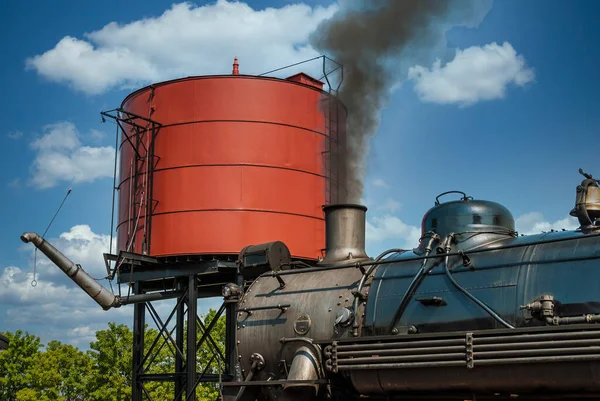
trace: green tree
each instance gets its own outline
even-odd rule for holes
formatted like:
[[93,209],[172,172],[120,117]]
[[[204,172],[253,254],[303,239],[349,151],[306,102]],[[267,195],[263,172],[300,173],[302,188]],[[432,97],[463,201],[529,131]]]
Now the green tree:
[[[223,373],[224,365],[220,355],[225,355],[226,320],[225,316],[221,316],[214,325],[210,333],[211,341],[208,338],[197,351],[197,362],[199,374],[205,370],[207,373],[216,374]],[[218,384],[210,383],[203,383],[197,387],[196,393],[198,401],[215,401],[219,396]],[[211,309],[207,314],[201,316],[201,320],[205,323],[203,328],[208,328],[209,323],[213,320],[216,315],[216,310]],[[205,331],[199,326],[197,334],[199,340]],[[216,353],[215,344],[220,353]]]
[[9,340],[9,346],[7,350],[0,352],[0,399],[6,401],[17,401],[17,392],[22,389],[29,389],[33,388],[32,378],[30,374],[30,369],[42,346],[39,337],[18,330],[14,334],[9,332],[3,333]]
[[[128,326],[109,323],[109,329],[96,332],[96,341],[90,344],[91,350],[87,352],[92,361],[93,374],[89,382],[89,401],[121,401],[131,399],[133,345],[133,334]],[[174,357],[167,345],[160,347],[162,343],[160,339],[153,351],[158,354],[152,360],[145,373],[172,373],[174,369]],[[145,388],[154,401],[171,401],[174,387],[174,383],[162,382],[150,382],[145,384]],[[144,344],[146,353],[159,333],[157,329],[147,328],[145,332]]]
[[[160,335],[158,330],[153,328],[148,328],[145,332],[144,344],[145,346],[145,353],[148,353],[157,336],[161,336],[157,342],[152,354],[156,354],[149,365],[147,363],[145,373],[160,374],[173,373],[175,370],[175,352],[174,345],[170,345],[164,342],[164,334]],[[175,386],[173,382],[150,382],[144,385],[152,400],[163,401],[172,401]]]
[[[129,327],[110,322],[107,329],[96,332],[96,340],[90,344],[90,350],[85,353],[72,346],[56,341],[51,341],[45,350],[40,350],[43,346],[38,337],[20,331],[6,334],[10,341],[9,349],[0,353],[0,401],[123,401],[131,399],[132,374],[132,355],[133,334]],[[210,336],[211,341],[206,341],[197,349],[197,371],[213,374],[222,373],[223,363],[221,357],[215,354],[215,345],[223,355],[225,348],[225,318],[221,317],[214,326]],[[159,335],[157,345],[153,350],[153,360],[145,365],[145,373],[158,374],[175,372],[175,350],[170,338],[166,343],[163,335],[155,328],[147,328],[145,332],[145,351],[148,351]],[[144,387],[154,401],[172,401],[174,392],[174,382],[147,382]],[[195,389],[198,401],[214,401],[219,397],[218,385],[210,383],[202,383]],[[216,310],[211,310],[202,317],[203,325],[197,324],[198,340],[203,334],[205,329],[216,314]],[[187,321],[183,333],[187,333]],[[184,343],[183,356],[187,351]]]
[[107,330],[96,331],[96,341],[90,343],[91,350],[87,352],[91,359],[94,373],[89,382],[89,401],[123,401],[131,399],[131,376],[133,335],[129,327],[110,322]]
[[58,341],[51,341],[44,352],[39,352],[34,358],[33,362],[29,368],[28,374],[32,383],[32,388],[22,389],[17,394],[17,401],[25,401],[31,398],[44,401],[83,401],[87,399],[87,382],[93,376],[91,358],[71,345],[63,344]]

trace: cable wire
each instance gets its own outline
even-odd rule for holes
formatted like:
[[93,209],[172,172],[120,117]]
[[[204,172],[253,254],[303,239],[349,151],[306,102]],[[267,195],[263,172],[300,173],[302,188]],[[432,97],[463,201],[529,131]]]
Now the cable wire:
[[[62,208],[67,198],[73,190],[69,189],[59,207],[42,235],[42,238],[45,238],[45,236],[58,214]],[[33,278],[31,282],[31,286],[33,287],[37,286],[36,274],[37,266],[37,253],[38,249],[36,246],[34,253]]]
[[486,311],[490,315],[501,324],[505,327],[511,329],[516,328],[504,320],[494,311],[484,303],[478,299],[470,293],[455,280],[451,273],[449,269],[449,256],[446,256],[444,262],[444,267],[446,275],[454,286],[463,294],[476,304]]

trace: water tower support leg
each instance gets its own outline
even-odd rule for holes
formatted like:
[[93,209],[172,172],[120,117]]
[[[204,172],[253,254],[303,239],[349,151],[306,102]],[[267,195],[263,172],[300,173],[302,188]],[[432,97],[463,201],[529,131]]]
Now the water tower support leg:
[[[139,303],[134,305],[134,316],[133,339],[132,372],[132,401],[142,401],[143,388],[142,390],[143,383],[139,379],[140,369],[144,356],[144,342],[145,320],[145,303]],[[141,294],[142,290],[141,283],[137,282],[134,285],[134,294]]]
[[196,370],[196,365],[197,357],[196,352],[197,324],[196,324],[197,309],[198,289],[196,283],[198,277],[194,274],[189,276],[188,291],[188,304],[187,349],[187,361],[186,366],[187,374],[186,389],[187,387],[186,401],[196,401],[195,388],[197,375]]
[[[185,305],[182,301],[177,305],[176,328],[176,343],[178,348],[182,350],[186,347],[184,347],[185,335],[184,331],[185,325],[184,323],[185,319]],[[184,391],[185,382],[185,378],[181,376],[178,376],[175,382],[175,391],[176,397],[175,401],[183,401],[182,395]],[[175,359],[175,372],[182,372],[184,365],[184,360],[178,352]]]

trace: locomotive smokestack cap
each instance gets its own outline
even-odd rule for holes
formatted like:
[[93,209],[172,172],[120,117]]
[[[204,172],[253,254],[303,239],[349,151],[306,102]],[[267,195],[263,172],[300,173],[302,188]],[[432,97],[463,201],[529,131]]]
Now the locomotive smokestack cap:
[[324,206],[323,210],[325,214],[326,230],[326,257],[319,263],[323,265],[328,265],[367,260],[369,258],[365,250],[365,239],[366,215],[367,207],[356,204],[334,204]]

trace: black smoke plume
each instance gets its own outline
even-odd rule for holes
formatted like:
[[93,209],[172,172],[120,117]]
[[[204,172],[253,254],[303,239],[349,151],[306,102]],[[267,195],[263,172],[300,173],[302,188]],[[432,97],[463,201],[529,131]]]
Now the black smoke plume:
[[[368,141],[378,130],[380,111],[386,102],[388,91],[398,78],[398,68],[389,61],[399,58],[411,44],[420,47],[431,45],[441,32],[437,23],[440,17],[444,17],[453,6],[457,6],[457,1],[445,0],[364,0],[358,2],[357,7],[342,7],[332,18],[321,23],[310,37],[311,45],[316,49],[329,55],[344,66],[344,80],[340,93],[340,99],[348,106],[347,135],[347,157],[339,160],[345,160],[346,166],[341,166],[347,175],[348,202],[358,202],[363,194],[366,156],[368,152]],[[463,7],[469,2],[462,2],[458,6]]]

